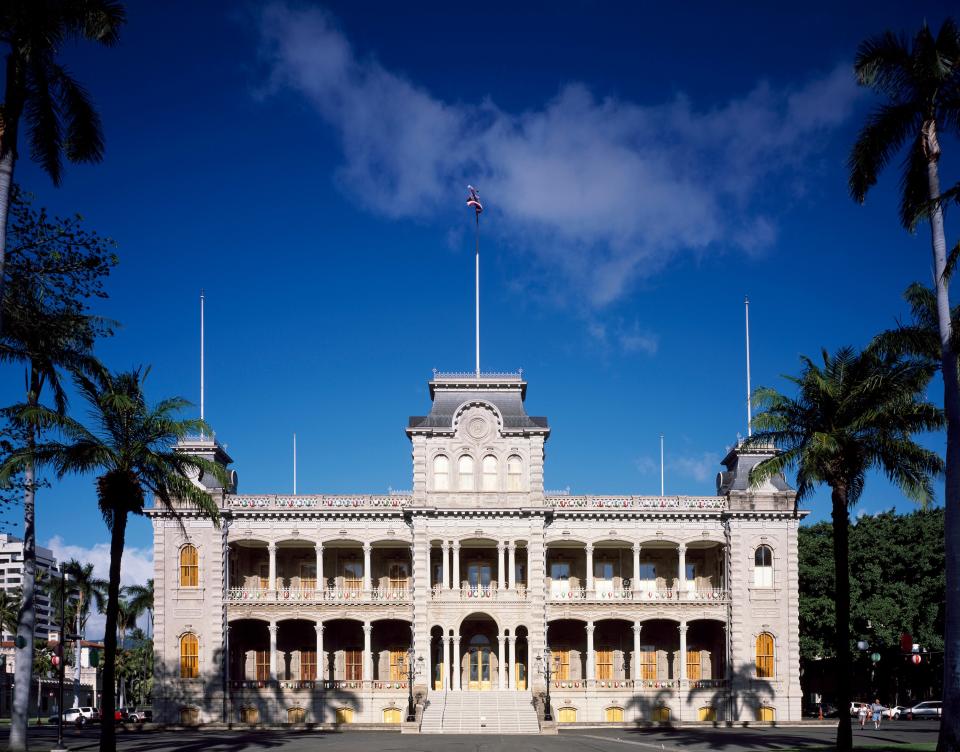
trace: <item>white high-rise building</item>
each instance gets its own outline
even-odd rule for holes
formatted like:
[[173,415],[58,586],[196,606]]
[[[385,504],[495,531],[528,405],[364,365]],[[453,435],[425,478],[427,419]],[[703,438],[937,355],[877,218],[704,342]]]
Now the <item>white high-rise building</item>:
[[[148,511],[154,527],[156,681],[153,704],[160,721],[396,723],[402,719],[407,701],[408,649],[414,663],[414,690],[428,701],[423,730],[467,729],[484,717],[502,730],[532,709],[546,691],[545,657],[549,656],[551,705],[557,722],[684,721],[697,720],[783,722],[800,720],[797,551],[799,515],[794,510],[795,493],[781,477],[752,488],[748,472],[772,451],[735,447],[726,454],[713,496],[568,495],[545,492],[543,481],[548,422],[525,412],[526,383],[520,374],[435,374],[429,385],[432,405],[428,415],[409,419],[406,431],[412,446],[412,490],[384,495],[239,495],[234,474],[228,489],[202,478],[224,517],[220,529],[185,506],[180,521],[161,509]],[[232,459],[209,437],[179,446],[228,466]]]
[[[11,534],[0,533],[0,589],[12,593],[20,590],[22,577],[24,542]],[[39,589],[36,596],[36,624],[35,637],[39,639],[48,639],[51,630],[57,630],[49,596]],[[56,560],[51,549],[36,545],[36,559],[38,578],[45,573],[51,576],[59,577]],[[9,629],[4,628],[2,640],[8,640],[14,638]]]

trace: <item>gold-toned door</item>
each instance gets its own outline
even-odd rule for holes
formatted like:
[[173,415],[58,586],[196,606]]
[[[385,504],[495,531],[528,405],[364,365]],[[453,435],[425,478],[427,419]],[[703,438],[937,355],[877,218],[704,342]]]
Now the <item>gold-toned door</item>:
[[471,690],[487,690],[491,689],[491,650],[487,647],[470,648],[469,657],[468,688]]
[[440,661],[435,664],[434,679],[434,688],[437,692],[443,689],[443,680],[445,668],[443,661]]
[[517,662],[515,666],[515,686],[517,690],[523,691],[527,689],[527,683],[526,666],[522,663]]

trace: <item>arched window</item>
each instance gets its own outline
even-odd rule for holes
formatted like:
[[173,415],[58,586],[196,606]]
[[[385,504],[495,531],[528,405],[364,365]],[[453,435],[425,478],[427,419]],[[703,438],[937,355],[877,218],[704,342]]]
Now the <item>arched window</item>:
[[449,461],[447,457],[443,455],[439,455],[434,458],[433,464],[434,484],[434,490],[441,491],[445,491],[449,490]]
[[459,457],[458,466],[459,483],[458,488],[462,491],[470,491],[474,490],[474,461],[472,457],[466,455]]
[[774,639],[771,634],[764,632],[758,635],[756,641],[756,676],[759,678],[772,678],[774,675]]
[[766,545],[760,545],[755,551],[754,586],[757,587],[769,588],[773,587],[773,560],[772,549]]
[[199,675],[199,645],[197,636],[191,633],[187,633],[182,636],[180,640],[180,674],[181,678],[188,679],[197,678]]
[[522,490],[521,486],[522,478],[522,461],[519,456],[513,455],[508,458],[507,463],[507,491],[518,491]]
[[197,587],[199,584],[199,558],[197,548],[188,544],[183,547],[180,552],[180,587]]
[[498,472],[497,461],[495,457],[491,455],[486,455],[482,461],[482,491],[497,491],[497,476]]

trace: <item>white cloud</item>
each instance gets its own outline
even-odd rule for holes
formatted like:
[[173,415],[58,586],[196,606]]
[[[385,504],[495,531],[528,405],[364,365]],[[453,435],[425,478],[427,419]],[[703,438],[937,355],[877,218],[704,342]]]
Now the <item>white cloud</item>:
[[[60,535],[56,535],[47,542],[46,547],[51,549],[58,562],[64,562],[75,559],[81,563],[89,563],[94,566],[94,575],[105,580],[109,579],[110,547],[109,542],[96,543],[89,547],[65,544]],[[124,551],[121,563],[121,585],[144,584],[154,576],[153,555],[152,548],[139,548],[127,546]],[[104,615],[92,612],[87,627],[87,637],[101,637],[104,629]],[[143,616],[139,623],[142,628],[146,628],[147,617]]]
[[715,477],[720,465],[720,455],[714,452],[705,452],[699,455],[682,455],[668,458],[666,463],[668,468],[681,474],[692,478],[699,482],[704,482]]
[[[524,112],[505,112],[490,100],[475,104],[442,101],[419,85],[358,54],[327,12],[273,3],[261,15],[263,53],[271,73],[262,95],[290,89],[305,97],[339,137],[344,157],[337,179],[345,191],[369,210],[392,218],[445,216],[460,206],[467,181],[480,186],[487,208],[487,232],[497,233],[528,254],[543,272],[538,278],[562,282],[588,310],[621,299],[637,280],[655,274],[680,253],[698,254],[735,248],[752,254],[764,251],[777,240],[776,219],[755,206],[789,179],[794,195],[802,191],[804,170],[831,131],[848,118],[858,93],[846,63],[799,86],[778,88],[762,80],[752,90],[712,108],[698,107],[682,94],[662,104],[639,104],[613,97],[601,98],[578,82],[565,85],[552,100]],[[635,338],[626,343],[649,351],[651,341]]]

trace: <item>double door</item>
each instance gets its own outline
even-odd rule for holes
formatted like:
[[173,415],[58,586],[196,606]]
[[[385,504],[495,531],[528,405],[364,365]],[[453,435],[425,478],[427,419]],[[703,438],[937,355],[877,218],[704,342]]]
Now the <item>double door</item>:
[[472,646],[469,651],[468,658],[468,690],[488,690],[492,688],[491,679],[491,649],[487,646]]

